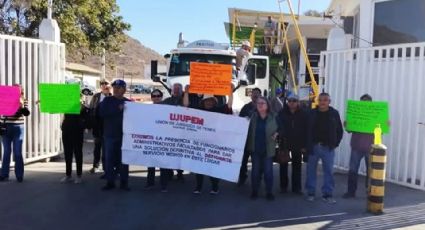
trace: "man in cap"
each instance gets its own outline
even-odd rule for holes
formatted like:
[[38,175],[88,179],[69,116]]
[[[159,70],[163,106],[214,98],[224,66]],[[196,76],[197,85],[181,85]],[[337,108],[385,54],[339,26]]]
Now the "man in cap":
[[[234,87],[232,84],[229,94],[227,104],[223,105],[218,105],[218,99],[213,95],[203,95],[203,98],[200,104],[199,109],[206,111],[225,114],[232,114],[233,92]],[[200,174],[196,174],[196,187],[192,194],[201,194],[203,183],[204,175]],[[219,192],[218,183],[219,185],[219,178],[210,177],[211,184],[211,188],[210,195],[217,195]],[[188,108],[190,104],[189,99],[189,90],[190,86],[188,85],[185,90],[183,101],[184,106]]]
[[121,151],[123,131],[123,118],[124,104],[130,100],[124,97],[126,90],[126,82],[122,80],[115,80],[112,84],[113,90],[113,94],[111,97],[107,97],[99,104],[99,114],[103,121],[103,133],[105,148],[105,161],[106,165],[105,169],[107,184],[101,189],[106,190],[110,190],[115,188],[115,183],[116,171],[119,171],[120,177],[120,188],[127,191],[129,190],[128,183],[129,169],[128,165],[124,165],[121,161],[122,151]]
[[239,72],[246,61],[245,59],[251,55],[251,45],[249,41],[243,41],[242,44],[241,48],[239,48],[236,52],[236,68],[238,72]]
[[92,133],[94,138],[93,167],[90,171],[90,173],[95,173],[99,171],[99,164],[102,160],[102,167],[105,171],[105,159],[104,152],[102,147],[103,143],[102,139],[102,121],[98,114],[99,104],[103,101],[105,97],[111,96],[109,85],[109,82],[105,80],[101,80],[100,85],[101,91],[93,95],[89,105],[90,113],[90,118],[92,129]]
[[[301,177],[302,159],[304,154],[306,154],[307,136],[307,128],[308,118],[307,114],[300,106],[298,95],[292,93],[287,96],[287,104],[278,114],[279,127],[280,147],[289,150],[291,155],[291,160],[292,172],[291,183],[292,192],[296,194],[302,194]],[[280,185],[282,193],[286,193],[288,185],[288,163],[280,164]]]

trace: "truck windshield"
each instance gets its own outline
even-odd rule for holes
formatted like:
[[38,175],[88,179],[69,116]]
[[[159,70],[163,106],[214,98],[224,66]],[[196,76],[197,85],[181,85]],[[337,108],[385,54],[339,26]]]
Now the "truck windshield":
[[170,61],[170,67],[168,76],[185,76],[190,75],[190,62],[198,62],[216,64],[231,64],[234,66],[233,77],[234,79],[236,77],[235,58],[236,57],[223,55],[200,54],[199,54],[173,54]]

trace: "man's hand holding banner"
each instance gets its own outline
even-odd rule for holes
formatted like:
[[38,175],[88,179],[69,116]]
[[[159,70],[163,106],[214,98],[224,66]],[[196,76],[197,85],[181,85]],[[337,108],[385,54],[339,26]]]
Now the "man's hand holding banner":
[[248,130],[249,121],[243,118],[181,107],[162,105],[149,105],[133,103],[127,103],[124,113],[122,159],[123,163],[134,165],[140,165],[173,169],[182,169],[201,174],[209,175],[215,177],[234,182],[238,180],[239,172]]

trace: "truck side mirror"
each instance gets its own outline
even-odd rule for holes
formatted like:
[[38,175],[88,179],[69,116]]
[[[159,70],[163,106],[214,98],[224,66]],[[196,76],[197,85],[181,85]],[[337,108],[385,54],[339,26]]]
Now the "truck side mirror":
[[243,86],[248,86],[248,81],[246,80],[242,80],[241,78],[240,83],[240,85]]
[[151,78],[153,82],[160,82],[161,80],[159,75],[154,75],[156,76],[152,76]]
[[158,61],[156,60],[152,60],[151,63],[151,78],[154,82],[155,80],[153,79],[157,76],[158,72]]

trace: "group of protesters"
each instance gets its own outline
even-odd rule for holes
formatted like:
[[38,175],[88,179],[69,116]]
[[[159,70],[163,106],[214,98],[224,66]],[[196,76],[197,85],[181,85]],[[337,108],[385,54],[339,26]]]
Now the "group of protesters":
[[[338,111],[330,106],[331,96],[325,92],[319,95],[317,109],[303,108],[297,95],[286,92],[282,89],[276,90],[276,96],[270,99],[263,96],[260,89],[254,88],[251,92],[251,101],[241,109],[238,116],[249,119],[248,134],[239,175],[238,186],[244,186],[248,177],[248,163],[250,158],[252,163],[251,172],[252,199],[256,199],[260,196],[261,179],[264,178],[265,188],[265,197],[269,200],[274,200],[273,187],[274,177],[272,169],[278,155],[287,154],[286,161],[280,163],[280,193],[287,193],[291,181],[291,192],[298,195],[306,195],[308,202],[316,199],[317,170],[318,162],[322,161],[323,181],[321,192],[323,201],[332,204],[336,202],[333,194],[335,185],[333,171],[335,152],[343,137],[343,125]],[[66,166],[66,176],[59,181],[63,183],[82,183],[82,177],[84,130],[92,129],[94,140],[94,155],[93,166],[89,172],[94,174],[101,171],[100,162],[104,173],[101,178],[107,180],[102,190],[114,190],[116,178],[120,180],[119,188],[129,192],[129,166],[122,163],[123,114],[126,102],[130,101],[125,95],[127,86],[125,80],[114,80],[111,93],[108,81],[100,81],[101,91],[93,96],[90,104],[86,106],[82,99],[80,114],[65,114],[62,123],[62,136]],[[4,152],[0,177],[1,182],[9,180],[10,157],[13,149],[17,182],[23,182],[24,172],[22,149],[24,130],[24,117],[30,115],[24,95],[22,92],[20,107],[14,116],[4,116],[1,136]],[[234,87],[227,98],[223,96],[189,94],[190,86],[183,86],[177,83],[172,86],[170,97],[164,98],[163,92],[157,89],[151,92],[152,103],[187,107],[215,113],[232,115],[233,93]],[[362,157],[367,164],[369,150],[374,137],[369,134],[353,133],[351,141],[352,152],[351,152],[347,191],[342,197],[347,198],[356,197],[358,170]],[[167,185],[177,172],[177,180],[184,182],[184,170],[160,168],[160,186],[162,192],[167,192]],[[152,189],[155,184],[155,168],[149,166],[145,189]],[[202,194],[204,175],[196,174],[196,184],[193,194]],[[219,178],[210,177],[211,186],[210,195],[219,194]],[[304,191],[302,184],[302,163],[307,163]],[[72,167],[73,157],[76,163],[76,178],[72,178]],[[365,94],[360,100],[372,101],[371,96]],[[292,168],[291,180],[288,176],[289,161]]]

